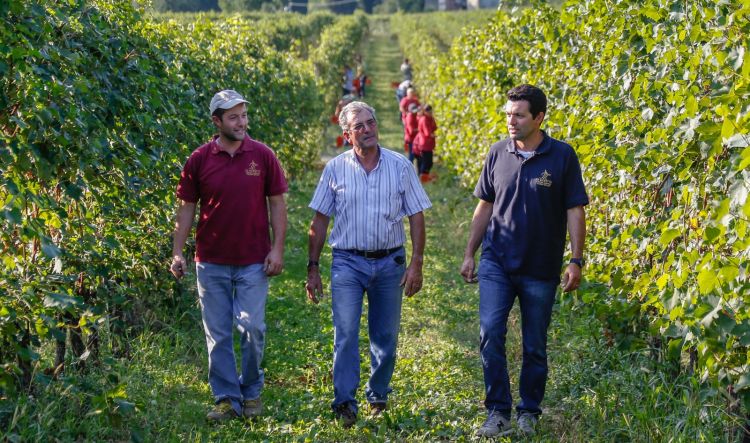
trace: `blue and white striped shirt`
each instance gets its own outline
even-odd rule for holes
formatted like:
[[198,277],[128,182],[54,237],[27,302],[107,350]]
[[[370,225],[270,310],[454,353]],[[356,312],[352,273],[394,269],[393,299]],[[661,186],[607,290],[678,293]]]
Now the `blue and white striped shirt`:
[[328,162],[324,169],[309,207],[329,217],[334,217],[334,225],[329,240],[330,247],[342,249],[375,250],[395,248],[404,244],[406,240],[403,218],[420,212],[431,207],[431,202],[420,183],[412,165],[404,156],[379,146],[380,154],[377,166],[368,174],[357,159],[353,150],[346,151]]

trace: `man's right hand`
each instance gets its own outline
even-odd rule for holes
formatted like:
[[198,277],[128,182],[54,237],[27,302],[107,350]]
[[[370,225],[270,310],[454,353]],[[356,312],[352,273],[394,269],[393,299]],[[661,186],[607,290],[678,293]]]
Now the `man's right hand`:
[[181,255],[174,255],[170,266],[170,270],[173,275],[178,279],[182,278],[185,274],[186,269],[187,265],[185,258]]
[[307,279],[305,287],[308,299],[315,304],[318,304],[321,298],[324,296],[321,278],[319,269],[317,266],[313,266],[308,268]]
[[465,256],[460,271],[460,273],[463,277],[466,283],[478,283],[477,275],[475,272],[475,260],[473,256]]

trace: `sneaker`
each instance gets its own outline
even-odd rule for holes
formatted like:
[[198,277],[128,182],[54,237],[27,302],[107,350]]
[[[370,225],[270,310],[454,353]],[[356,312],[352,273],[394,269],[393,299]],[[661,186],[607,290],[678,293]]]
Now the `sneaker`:
[[334,413],[336,418],[342,420],[342,424],[344,428],[348,428],[352,426],[356,423],[357,418],[357,414],[349,403],[341,403],[333,406]]
[[494,437],[510,435],[513,431],[511,426],[510,419],[505,417],[498,411],[489,411],[488,416],[483,425],[478,430],[476,434],[479,437]]
[[371,402],[373,403],[369,403],[371,415],[376,416],[381,415],[387,408],[387,403],[385,402]]
[[519,433],[526,436],[530,436],[535,434],[535,428],[539,418],[535,415],[527,412],[522,412],[518,417],[517,421],[518,429]]
[[262,411],[262,402],[260,398],[256,398],[258,399],[245,400],[242,406],[243,416],[246,418],[252,418],[261,415]]
[[215,404],[213,409],[207,414],[207,420],[217,422],[228,420],[238,417],[238,415],[235,411],[230,400],[228,399],[222,399],[219,403]]

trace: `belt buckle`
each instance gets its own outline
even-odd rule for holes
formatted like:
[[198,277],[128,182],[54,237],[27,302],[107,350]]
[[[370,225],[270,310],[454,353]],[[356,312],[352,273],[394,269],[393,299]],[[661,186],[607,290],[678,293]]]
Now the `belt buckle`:
[[364,254],[364,258],[366,259],[370,259],[377,258],[375,255],[376,251],[366,251],[365,249]]

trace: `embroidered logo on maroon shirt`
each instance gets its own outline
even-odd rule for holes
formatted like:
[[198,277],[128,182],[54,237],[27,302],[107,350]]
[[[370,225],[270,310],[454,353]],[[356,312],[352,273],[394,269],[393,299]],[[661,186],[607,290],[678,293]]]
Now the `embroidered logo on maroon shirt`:
[[260,176],[261,172],[258,168],[256,163],[252,160],[249,166],[245,171],[246,175],[251,176]]

